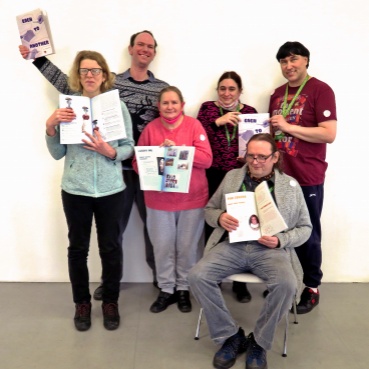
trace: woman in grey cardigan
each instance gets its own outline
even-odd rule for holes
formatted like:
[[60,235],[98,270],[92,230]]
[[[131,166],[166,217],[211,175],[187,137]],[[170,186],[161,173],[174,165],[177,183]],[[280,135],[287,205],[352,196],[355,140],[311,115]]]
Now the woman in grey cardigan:
[[[312,228],[306,204],[299,184],[291,177],[283,173],[280,167],[281,158],[272,136],[268,134],[256,134],[250,140],[247,146],[246,165],[239,169],[230,170],[216,192],[209,201],[205,209],[205,217],[208,224],[215,228],[207,243],[205,255],[190,272],[189,279],[192,292],[203,308],[211,336],[215,343],[223,345],[215,355],[213,362],[214,368],[229,368],[234,364],[237,355],[247,350],[246,361],[246,369],[267,368],[266,351],[271,348],[277,324],[285,316],[292,305],[293,299],[302,283],[302,271],[294,249],[308,239]],[[262,236],[256,241],[229,243],[228,233],[236,230],[239,224],[238,220],[226,212],[225,194],[242,191],[254,191],[255,187],[265,180],[278,208],[288,227],[285,231],[272,236]],[[264,280],[269,291],[253,332],[246,337],[244,332],[231,316],[218,285],[227,276],[243,272],[251,272]]]

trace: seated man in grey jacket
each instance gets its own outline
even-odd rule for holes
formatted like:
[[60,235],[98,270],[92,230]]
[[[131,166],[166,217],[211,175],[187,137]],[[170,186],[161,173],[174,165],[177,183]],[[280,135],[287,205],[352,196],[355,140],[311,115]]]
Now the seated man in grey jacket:
[[[271,349],[277,324],[287,313],[299,288],[302,284],[302,270],[294,249],[308,239],[312,228],[308,212],[302,191],[297,181],[281,171],[281,158],[272,136],[268,134],[255,134],[248,143],[246,154],[246,165],[239,169],[230,170],[216,192],[209,201],[205,209],[205,218],[208,224],[215,228],[207,243],[205,255],[192,269],[189,274],[189,282],[193,294],[202,307],[206,317],[210,334],[214,342],[222,346],[215,355],[213,361],[214,367],[220,369],[229,368],[235,363],[237,355],[246,351],[246,369],[267,368],[266,350]],[[228,233],[236,230],[239,225],[239,221],[226,212],[225,194],[243,191],[254,191],[256,186],[265,180],[278,208],[288,227],[286,230],[273,236],[261,236],[258,240],[230,243],[228,237]],[[227,276],[244,272],[251,272],[264,280],[269,291],[253,332],[246,337],[244,331],[232,318],[227,308],[218,284]]]

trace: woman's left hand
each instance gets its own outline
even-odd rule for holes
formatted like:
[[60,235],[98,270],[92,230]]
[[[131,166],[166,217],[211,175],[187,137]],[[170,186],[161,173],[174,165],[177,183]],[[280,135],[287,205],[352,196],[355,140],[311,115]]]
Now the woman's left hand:
[[275,248],[277,247],[279,243],[279,239],[275,236],[263,236],[257,240],[259,243],[269,248]]
[[86,132],[86,136],[90,139],[90,141],[83,139],[82,141],[87,145],[83,148],[93,151],[97,152],[113,160],[116,156],[116,150],[112,147],[106,142],[102,139],[100,132],[96,130],[95,132],[95,136],[93,136]]
[[158,147],[163,147],[176,146],[175,142],[171,140],[167,139],[163,140],[165,141]]

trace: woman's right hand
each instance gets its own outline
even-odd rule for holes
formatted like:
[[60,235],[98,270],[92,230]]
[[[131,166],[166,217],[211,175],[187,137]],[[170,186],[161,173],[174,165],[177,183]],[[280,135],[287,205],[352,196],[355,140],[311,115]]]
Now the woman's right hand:
[[50,116],[46,122],[46,131],[48,136],[55,136],[56,132],[55,127],[61,123],[62,122],[69,122],[73,121],[76,117],[76,116],[72,108],[60,108],[56,110],[55,110],[53,114]]
[[235,111],[237,112],[229,112],[220,117],[215,120],[215,124],[219,127],[219,126],[224,125],[228,123],[233,125],[234,126],[236,125],[240,122],[240,118],[238,116],[242,113]]

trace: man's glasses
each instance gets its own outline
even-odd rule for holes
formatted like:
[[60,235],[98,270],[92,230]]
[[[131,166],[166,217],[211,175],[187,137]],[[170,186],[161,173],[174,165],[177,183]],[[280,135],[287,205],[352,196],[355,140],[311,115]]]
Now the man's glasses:
[[274,152],[269,155],[261,155],[247,154],[246,153],[245,158],[247,162],[251,163],[255,160],[259,163],[265,163],[267,159],[273,155],[274,153]]
[[87,75],[89,71],[90,71],[93,76],[95,76],[99,75],[102,71],[102,69],[100,68],[90,68],[92,69],[84,68],[79,68],[79,74],[83,76]]

